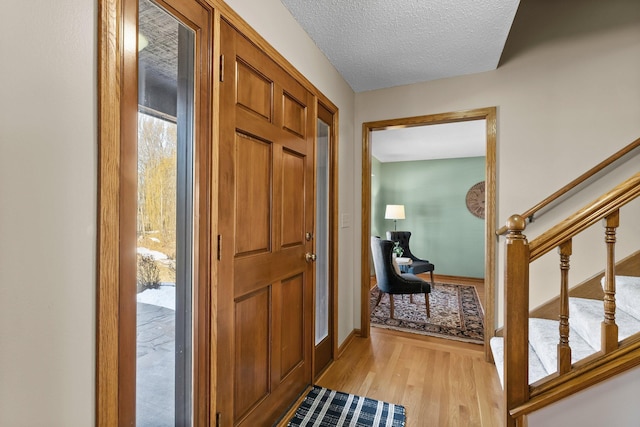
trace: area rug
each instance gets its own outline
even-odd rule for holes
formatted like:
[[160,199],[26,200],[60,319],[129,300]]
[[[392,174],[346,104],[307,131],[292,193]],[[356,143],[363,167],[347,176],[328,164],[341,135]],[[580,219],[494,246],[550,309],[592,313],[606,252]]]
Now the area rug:
[[405,410],[403,406],[332,390],[317,386],[314,386],[297,409],[293,417],[289,422],[287,426],[306,426],[323,427],[338,426],[367,427],[400,427],[405,426],[406,417]]
[[377,286],[370,291],[370,298],[371,326],[468,342],[482,344],[484,337],[484,316],[475,287],[455,284],[435,283],[430,294],[431,318],[426,318],[425,299],[424,294],[414,294],[412,304],[409,295],[395,295],[394,304],[394,319],[390,318],[389,296],[385,294],[378,306],[374,308],[378,295],[378,290]]

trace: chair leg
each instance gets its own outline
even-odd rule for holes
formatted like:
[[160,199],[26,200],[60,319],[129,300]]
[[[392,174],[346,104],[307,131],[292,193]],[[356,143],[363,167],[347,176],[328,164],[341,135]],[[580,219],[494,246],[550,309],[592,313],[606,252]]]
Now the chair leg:
[[412,303],[414,303],[413,297],[413,294],[410,294],[410,303],[414,304]]
[[390,304],[390,318],[393,319],[394,317],[394,298],[393,294],[389,294]]
[[431,284],[431,286],[434,286],[434,273],[432,269],[430,272]]
[[375,305],[374,308],[378,306],[381,300],[383,293],[381,290],[379,290],[377,300]]
[[426,310],[427,318],[430,318],[430,306],[429,293],[425,293],[425,298]]

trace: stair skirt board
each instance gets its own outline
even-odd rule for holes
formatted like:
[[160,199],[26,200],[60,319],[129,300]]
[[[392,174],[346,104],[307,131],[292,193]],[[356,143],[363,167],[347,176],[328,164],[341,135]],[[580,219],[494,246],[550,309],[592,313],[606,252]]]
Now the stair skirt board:
[[[569,301],[569,320],[570,324],[569,343],[572,350],[572,364],[599,351],[601,345],[600,326],[604,318],[603,301],[571,297]],[[529,318],[529,385],[557,371],[557,347],[559,340],[559,322],[554,320]],[[640,277],[628,276],[616,276],[616,323],[618,327],[618,336],[620,341],[640,331]],[[489,341],[500,380],[503,387],[504,341],[502,337],[494,337]]]

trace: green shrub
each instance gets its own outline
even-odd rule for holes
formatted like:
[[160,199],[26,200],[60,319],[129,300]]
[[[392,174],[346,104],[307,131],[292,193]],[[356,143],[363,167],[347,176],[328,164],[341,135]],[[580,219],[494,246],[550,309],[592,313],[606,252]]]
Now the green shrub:
[[147,289],[158,289],[160,286],[160,271],[153,257],[149,255],[143,255],[137,254],[137,292],[140,293]]

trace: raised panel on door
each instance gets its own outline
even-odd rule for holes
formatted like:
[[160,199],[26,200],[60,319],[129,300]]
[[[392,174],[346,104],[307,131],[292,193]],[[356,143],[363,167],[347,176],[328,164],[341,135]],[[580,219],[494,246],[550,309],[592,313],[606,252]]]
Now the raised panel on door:
[[236,419],[240,418],[269,394],[270,388],[269,367],[270,363],[269,346],[271,336],[270,331],[270,308],[269,288],[260,291],[236,302],[235,307],[235,358],[236,362],[235,379],[235,402],[234,415]]
[[280,229],[281,229],[281,247],[287,247],[304,244],[305,224],[305,157],[295,153],[284,150],[282,157],[282,190],[280,193],[282,196],[281,203],[282,209]]
[[[223,23],[221,30],[221,52],[225,56],[223,73],[226,78],[221,82],[220,161],[220,196],[219,200],[221,243],[218,331],[219,337],[218,368],[219,378],[217,402],[222,425],[253,426],[273,425],[311,381],[311,360],[313,352],[312,266],[305,261],[305,253],[313,250],[313,243],[305,240],[305,233],[313,228],[313,143],[311,122],[308,117],[313,97],[282,69],[232,28]],[[258,343],[258,349],[250,349],[251,339]],[[252,378],[256,378],[256,384],[247,384]]]
[[238,60],[236,67],[237,92],[236,99],[237,105],[242,107],[263,119],[270,122],[272,118],[272,105],[273,101],[272,97],[273,93],[271,81],[244,61]]
[[235,243],[237,256],[253,253],[266,252],[270,251],[271,231],[271,193],[272,149],[270,144],[237,132],[236,137],[235,158],[236,181],[235,192],[235,222],[236,236]]
[[284,379],[294,368],[303,362],[304,356],[304,311],[304,284],[303,275],[301,274],[293,277],[282,282],[280,294],[281,302],[280,306],[281,312],[280,316],[281,320],[280,337],[280,380]]
[[285,92],[282,97],[283,113],[283,128],[303,138],[305,137],[306,127],[306,107],[291,95]]

